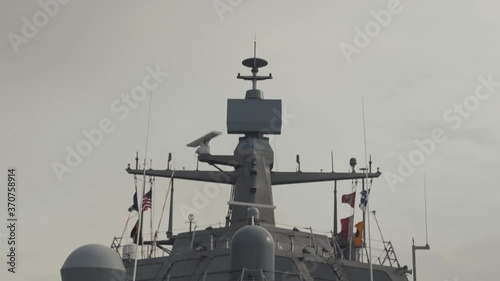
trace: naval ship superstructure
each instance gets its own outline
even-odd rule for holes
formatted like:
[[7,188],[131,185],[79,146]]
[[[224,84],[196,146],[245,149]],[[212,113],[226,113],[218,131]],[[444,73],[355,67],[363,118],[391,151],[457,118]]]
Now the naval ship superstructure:
[[[80,248],[71,254],[61,270],[63,281],[90,280],[192,281],[281,280],[336,280],[367,281],[372,273],[375,281],[407,281],[408,267],[402,266],[387,252],[383,263],[380,259],[369,262],[368,256],[362,262],[359,257],[359,251],[365,251],[366,243],[357,248],[350,244],[354,241],[346,239],[335,230],[331,235],[319,234],[294,227],[286,228],[277,226],[275,219],[272,187],[280,185],[330,181],[366,181],[379,177],[381,172],[371,172],[371,165],[361,172],[355,172],[355,160],[351,159],[352,170],[347,172],[306,172],[299,170],[291,172],[274,171],[274,152],[266,135],[280,134],[282,126],[282,102],[277,99],[264,99],[262,90],[257,89],[257,81],[271,79],[272,75],[258,76],[259,69],[267,65],[266,60],[255,57],[243,60],[243,65],[251,69],[252,74],[248,76],[238,74],[237,78],[252,82],[252,88],[247,91],[244,99],[227,99],[227,133],[239,135],[239,142],[232,155],[211,155],[209,141],[220,133],[211,132],[187,145],[196,148],[198,161],[214,166],[214,170],[189,170],[155,169],[140,169],[136,164],[135,170],[129,166],[126,171],[133,176],[162,177],[171,179],[170,200],[170,219],[166,237],[145,241],[136,235],[134,242],[142,245],[136,248],[134,244],[121,246],[122,240],[113,244],[113,254],[95,245]],[[225,224],[204,229],[191,229],[183,233],[174,234],[172,229],[173,183],[174,179],[188,180],[231,185],[232,189]],[[144,248],[148,249],[145,258],[133,250]],[[230,169],[220,169],[223,165]],[[121,257],[116,259],[113,255]]]

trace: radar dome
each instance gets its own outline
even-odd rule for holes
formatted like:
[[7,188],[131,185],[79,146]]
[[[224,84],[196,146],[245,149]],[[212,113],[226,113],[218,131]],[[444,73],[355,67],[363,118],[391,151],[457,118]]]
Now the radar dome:
[[94,244],[90,244],[81,247],[75,250],[69,255],[61,269],[61,273],[62,281],[108,281],[110,280],[125,281],[126,270],[121,260],[115,251],[106,246]]
[[263,272],[265,276],[265,280],[274,280],[275,259],[274,252],[274,241],[272,236],[265,228],[254,225],[250,225],[241,228],[235,233],[231,241],[231,268],[239,274],[244,270],[244,278],[246,278],[250,275],[256,276],[256,280],[263,280],[260,272]]
[[249,222],[249,224],[254,224],[259,225],[260,216],[260,212],[259,212],[258,208],[254,207],[249,207],[247,210],[247,218]]

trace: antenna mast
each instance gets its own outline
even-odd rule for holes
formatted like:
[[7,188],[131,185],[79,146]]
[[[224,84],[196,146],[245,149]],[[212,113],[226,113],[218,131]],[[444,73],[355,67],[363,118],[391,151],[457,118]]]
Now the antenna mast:
[[[364,170],[366,177],[366,183],[368,183],[368,169],[366,169],[367,166],[368,168],[367,146],[366,135],[365,116],[364,107],[364,100],[362,96],[362,110],[363,124],[364,144],[365,164],[365,170]],[[368,232],[368,246],[369,248],[368,259],[370,267],[370,280],[372,281],[374,280],[373,275],[373,268],[371,252],[371,241],[370,220],[370,216],[368,216],[367,224]],[[370,199],[370,189],[367,189],[367,200],[366,209],[369,214],[370,212],[370,207],[369,209],[370,202],[369,197]],[[371,158],[370,161],[371,163]]]
[[[256,48],[256,35],[255,33],[254,42],[254,51],[253,66],[255,67],[257,65]],[[254,79],[252,81],[252,89],[255,90],[256,90],[257,81],[258,80]],[[255,78],[257,73],[252,70],[253,75]]]
[[[334,209],[333,228],[333,236],[339,235],[338,234],[338,226],[337,217],[338,213],[337,208],[337,181],[334,181]],[[331,160],[332,174],[334,171],[334,166],[333,151],[331,151]]]
[[426,238],[426,245],[428,245],[428,225],[427,204],[426,187],[426,177],[424,172],[424,200],[425,216],[425,220]]
[[[136,248],[135,251],[137,255],[138,250],[138,246],[143,238],[142,235],[142,220],[143,212],[142,208],[143,208],[142,203],[145,190],[146,182],[146,177],[147,151],[149,138],[150,122],[151,113],[152,97],[152,92],[150,95],[150,101],[148,117],[148,123],[146,136],[145,153],[144,159],[143,176],[143,188],[140,196],[140,200],[138,200],[139,224],[140,229],[139,232],[138,244],[136,244]],[[133,281],[136,281],[137,269],[137,259],[138,261],[137,257],[134,261],[133,274]],[[137,162],[139,160],[136,160],[136,164]]]
[[170,194],[170,201],[169,218],[167,234],[167,238],[171,239],[173,235],[173,216],[174,192],[174,176],[173,178],[174,173],[173,172],[171,177]]
[[415,246],[414,237],[412,240],[412,252],[413,272],[413,280],[416,281],[416,274],[417,276],[416,269],[416,250],[430,250],[430,247],[428,243],[427,216],[427,212],[426,193],[426,182],[425,173],[424,176],[424,194],[425,210],[426,238],[426,245],[424,246]]
[[[241,63],[245,66],[251,68],[252,75],[250,76],[242,76],[239,72],[237,78],[240,79],[245,80],[252,81],[252,90],[254,91],[258,90],[257,87],[257,81],[262,80],[272,79],[272,73],[267,76],[259,76],[257,75],[259,70],[257,69],[267,66],[267,61],[256,57],[256,39],[255,37],[254,44],[254,56],[255,57],[246,59]],[[258,97],[261,98],[263,97]]]

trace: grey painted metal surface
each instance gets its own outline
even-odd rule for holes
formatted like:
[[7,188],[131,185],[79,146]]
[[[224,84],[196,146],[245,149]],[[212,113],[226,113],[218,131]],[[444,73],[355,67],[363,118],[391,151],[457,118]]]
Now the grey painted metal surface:
[[273,237],[265,228],[254,225],[249,225],[241,228],[235,233],[231,241],[231,270],[238,276],[239,272],[243,272],[239,275],[250,279],[251,275],[257,280],[263,280],[263,275],[265,276],[265,280],[274,280],[275,262],[275,247]]
[[281,134],[282,120],[281,107],[282,109],[281,100],[269,100],[251,98],[247,99],[229,99],[227,106],[227,130],[228,134],[243,134],[250,133],[273,134]]
[[[321,173],[313,172],[274,172],[274,153],[265,134],[279,134],[281,130],[281,100],[264,100],[263,92],[257,89],[257,81],[271,79],[273,76],[257,76],[259,67],[266,66],[267,61],[254,57],[244,61],[244,65],[252,69],[252,76],[242,76],[238,74],[238,78],[252,82],[252,89],[247,91],[245,99],[229,100],[227,117],[228,133],[243,133],[232,155],[210,155],[208,143],[217,133],[210,133],[190,144],[194,147],[206,146],[198,154],[198,160],[214,166],[221,165],[232,167],[234,171],[214,170],[207,171],[193,170],[150,170],[127,169],[128,174],[154,176],[197,181],[222,183],[233,185],[234,191],[230,203],[227,221],[223,227],[173,234],[170,226],[167,240],[155,241],[156,245],[172,245],[167,257],[138,259],[137,280],[150,281],[192,281],[196,280],[211,281],[260,280],[259,270],[265,275],[267,280],[339,280],[364,281],[369,267],[367,263],[344,260],[335,247],[335,242],[332,237],[301,231],[293,227],[285,228],[276,227],[272,189],[273,185],[329,181],[351,180],[367,177],[364,173],[348,172],[344,173],[330,172]],[[374,265],[375,281],[407,281],[406,274],[401,269],[386,266]],[[123,263],[127,272],[127,280],[131,280],[133,265],[133,259],[124,259]],[[72,264],[79,264],[77,259],[64,265],[62,271],[76,275],[77,271]],[[369,178],[376,178],[380,176],[379,171],[367,174]],[[94,277],[93,273],[87,271],[81,274]],[[78,281],[83,279],[63,279],[63,281]],[[109,261],[112,268],[120,267]]]
[[108,281],[112,280],[121,281],[125,280],[125,268],[122,261],[114,251],[108,247],[102,245],[90,244],[81,247],[73,251],[66,260],[61,269],[61,276],[63,281]]

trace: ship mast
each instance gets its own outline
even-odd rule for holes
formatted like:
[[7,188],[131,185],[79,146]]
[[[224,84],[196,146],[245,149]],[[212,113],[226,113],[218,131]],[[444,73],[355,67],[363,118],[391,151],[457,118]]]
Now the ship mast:
[[[333,223],[334,221],[333,228],[333,234],[335,237],[338,233],[338,213],[337,194],[337,181],[334,181],[334,214]],[[332,174],[334,171],[333,152],[334,151],[331,151],[331,158]]]
[[[272,74],[265,76],[258,76],[259,69],[268,65],[266,60],[257,57],[256,42],[254,43],[253,57],[246,59],[242,61],[243,66],[250,68],[251,75],[244,76],[238,73],[236,78],[252,82],[251,89],[247,90],[244,99],[227,99],[227,133],[239,135],[239,142],[232,155],[211,155],[208,143],[211,139],[220,134],[219,132],[211,132],[192,142],[188,146],[197,148],[197,161],[209,164],[218,170],[185,170],[173,171],[169,169],[165,170],[150,169],[146,170],[132,169],[128,168],[127,172],[135,175],[144,174],[157,177],[164,177],[232,185],[232,196],[228,203],[230,210],[227,226],[247,225],[247,208],[252,207],[258,208],[260,213],[260,220],[261,224],[275,225],[275,220],[272,187],[280,185],[329,181],[350,180],[379,177],[381,173],[364,173],[350,172],[338,173],[333,171],[329,173],[319,172],[306,172],[299,170],[291,172],[273,171],[274,163],[274,152],[266,135],[280,135],[282,128],[282,101],[278,99],[264,99],[263,91],[257,88],[257,81],[272,79]],[[222,170],[218,165],[233,167],[232,171]]]

